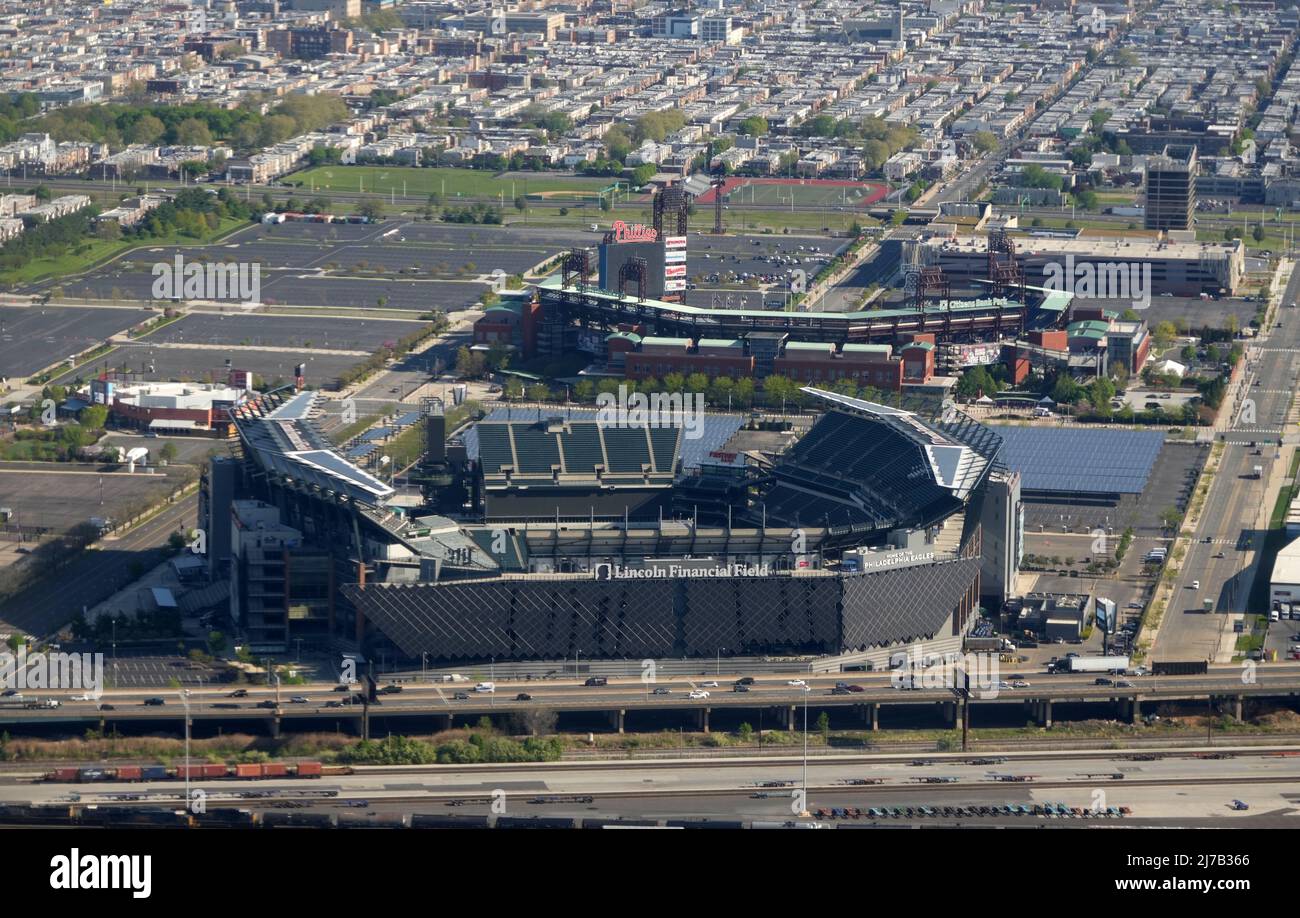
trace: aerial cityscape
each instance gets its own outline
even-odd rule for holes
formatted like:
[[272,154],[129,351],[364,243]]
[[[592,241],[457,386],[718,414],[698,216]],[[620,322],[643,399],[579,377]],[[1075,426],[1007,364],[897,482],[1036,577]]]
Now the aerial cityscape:
[[1300,225],[1300,7],[1292,0],[215,0],[0,3],[0,560],[0,826],[198,830],[291,828],[1260,829],[1295,827],[1300,816],[1300,283],[1295,232]]

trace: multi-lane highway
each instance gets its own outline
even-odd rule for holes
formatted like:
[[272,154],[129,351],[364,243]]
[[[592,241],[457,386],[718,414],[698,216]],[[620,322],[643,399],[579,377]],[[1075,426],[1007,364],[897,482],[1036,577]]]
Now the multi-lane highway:
[[[1230,659],[1234,644],[1230,613],[1245,612],[1274,500],[1289,469],[1293,438],[1288,439],[1300,367],[1300,311],[1288,307],[1300,297],[1300,270],[1291,275],[1276,313],[1275,326],[1248,348],[1247,365],[1237,398],[1230,393],[1223,410],[1230,412],[1231,422],[1223,433],[1225,447],[1195,533],[1175,584],[1174,596],[1162,621],[1155,648],[1154,659]],[[1213,600],[1215,613],[1204,612],[1204,600]],[[1263,478],[1254,478],[1254,466],[1263,466]]]
[[[954,693],[938,667],[930,672],[934,685],[909,691],[892,687],[890,674],[868,673],[833,676],[803,674],[761,678],[737,692],[735,678],[675,677],[647,684],[635,679],[613,680],[602,686],[586,686],[580,682],[539,680],[495,683],[495,692],[477,691],[474,683],[405,684],[399,693],[380,694],[378,705],[357,703],[360,686],[339,692],[334,685],[196,689],[183,698],[179,692],[144,689],[109,691],[94,699],[77,692],[27,691],[24,698],[58,698],[60,706],[28,708],[0,703],[0,724],[181,720],[187,701],[192,718],[206,720],[253,720],[271,717],[292,721],[368,716],[401,717],[440,715],[457,718],[536,711],[625,713],[630,711],[795,708],[805,703],[817,708],[863,705],[929,705],[953,702]],[[1300,666],[1280,664],[1260,668],[1245,682],[1240,666],[1215,667],[1206,675],[1117,677],[1112,685],[1099,685],[1097,674],[1006,674],[973,687],[973,704],[999,704],[1049,701],[1100,702],[1136,699],[1147,701],[1207,698],[1285,697],[1300,694]]]

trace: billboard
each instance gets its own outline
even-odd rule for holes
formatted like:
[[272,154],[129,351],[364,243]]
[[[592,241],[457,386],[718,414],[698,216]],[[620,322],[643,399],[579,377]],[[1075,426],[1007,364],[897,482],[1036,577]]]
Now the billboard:
[[966,368],[982,365],[990,365],[1000,361],[1002,346],[997,342],[987,342],[983,343],[952,344],[953,366]]
[[[646,295],[650,298],[661,298],[665,290],[664,279],[664,248],[662,243],[655,241],[621,242],[611,240],[607,238],[598,248],[598,269],[599,285],[604,290],[617,291],[620,267],[632,258],[640,257],[646,261]],[[628,295],[634,295],[634,290],[629,288]],[[617,233],[611,235],[617,238]]]

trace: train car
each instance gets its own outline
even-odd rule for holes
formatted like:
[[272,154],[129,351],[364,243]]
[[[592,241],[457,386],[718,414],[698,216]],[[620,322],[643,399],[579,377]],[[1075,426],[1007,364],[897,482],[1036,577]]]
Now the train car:
[[141,780],[146,781],[159,781],[166,780],[172,777],[174,773],[164,766],[157,765],[153,766],[143,766],[141,770]]
[[35,825],[72,825],[76,820],[77,814],[75,808],[64,806],[1,805],[0,810],[0,825],[30,824]]
[[234,776],[239,779],[260,779],[263,775],[263,766],[260,764],[239,764],[235,766]]
[[78,781],[81,783],[88,783],[109,780],[113,778],[115,774],[114,770],[95,767],[85,767],[78,770]]
[[204,828],[251,828],[257,824],[256,815],[251,810],[231,808],[216,808],[200,814],[195,814],[192,822],[195,827]]
[[116,777],[118,781],[139,782],[142,778],[143,770],[141,766],[120,766],[116,771]]
[[499,816],[496,821],[496,829],[575,829],[575,820],[570,817],[557,817],[535,816],[521,817]]
[[442,814],[412,814],[410,821],[410,827],[414,829],[485,829],[490,828],[488,816],[458,816]]
[[667,820],[666,825],[671,828],[696,829],[744,829],[744,822],[733,820],[715,820],[703,819],[701,820]]
[[300,778],[318,778],[322,777],[323,769],[321,763],[317,762],[302,762],[297,764],[294,770],[295,775]]
[[44,780],[52,782],[65,783],[74,783],[78,781],[80,769],[73,767],[62,767],[53,769],[44,776]]
[[599,829],[629,827],[658,827],[659,823],[655,820],[643,820],[601,817],[584,817],[581,822],[581,829]]
[[264,778],[273,778],[286,777],[290,774],[288,765],[281,763],[264,763],[261,768],[261,776]]

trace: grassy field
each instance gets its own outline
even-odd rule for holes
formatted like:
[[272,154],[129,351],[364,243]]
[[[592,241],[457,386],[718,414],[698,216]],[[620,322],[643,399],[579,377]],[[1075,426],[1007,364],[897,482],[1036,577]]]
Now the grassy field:
[[834,207],[839,206],[853,207],[864,206],[866,201],[877,189],[865,184],[855,186],[841,185],[811,184],[805,185],[749,182],[741,179],[742,184],[725,195],[724,201],[734,207],[746,204],[789,205],[792,198],[796,206]]
[[197,239],[176,233],[144,240],[135,239],[108,241],[96,238],[87,240],[84,244],[61,256],[35,259],[18,268],[0,273],[0,284],[19,285],[34,283],[51,277],[64,278],[76,275],[113,258],[137,248],[183,245],[206,245],[227,234],[251,224],[244,220],[224,219],[214,232],[201,239]]
[[304,190],[325,193],[332,191],[412,195],[440,194],[446,204],[454,204],[457,198],[496,198],[509,206],[519,195],[583,192],[593,194],[613,184],[614,179],[566,175],[503,173],[455,168],[427,168],[396,166],[350,166],[328,165],[305,170],[286,178],[287,182]]

